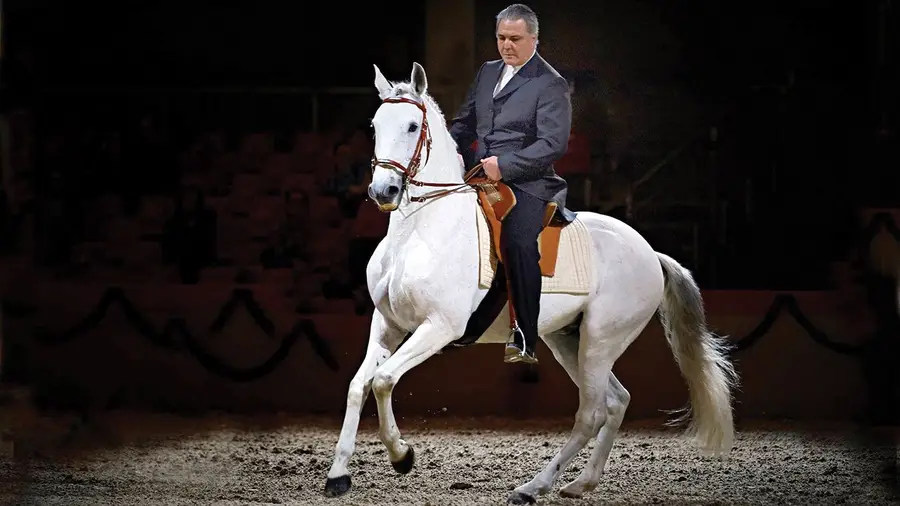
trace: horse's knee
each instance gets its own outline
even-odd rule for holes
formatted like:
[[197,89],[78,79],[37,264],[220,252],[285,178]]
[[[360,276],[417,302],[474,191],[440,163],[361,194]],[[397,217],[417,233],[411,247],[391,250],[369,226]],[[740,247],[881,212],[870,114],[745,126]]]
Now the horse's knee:
[[593,406],[586,409],[579,409],[576,415],[575,426],[575,430],[582,436],[588,438],[592,437],[597,434],[606,422],[608,415],[606,406]]
[[630,404],[631,395],[627,390],[621,389],[617,389],[613,394],[611,399],[608,399],[608,410],[612,413],[617,413],[624,412]]
[[612,380],[610,383],[610,387],[607,402],[607,409],[609,417],[622,418],[630,403],[631,395],[618,380]]
[[366,385],[366,381],[354,378],[350,383],[348,390],[347,399],[348,404],[357,405],[361,405],[365,396]]
[[385,395],[390,394],[395,384],[395,378],[389,372],[378,370],[373,377],[372,388],[376,395]]

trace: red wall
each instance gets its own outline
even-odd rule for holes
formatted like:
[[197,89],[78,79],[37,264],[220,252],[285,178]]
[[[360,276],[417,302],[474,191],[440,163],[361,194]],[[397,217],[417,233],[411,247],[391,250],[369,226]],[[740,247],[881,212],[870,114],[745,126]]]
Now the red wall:
[[[347,304],[336,303],[331,314],[309,317],[341,368],[334,372],[315,352],[308,339],[301,338],[271,373],[253,381],[235,381],[205,368],[180,338],[175,338],[175,350],[150,342],[130,322],[120,303],[112,303],[104,318],[86,333],[63,344],[48,345],[31,337],[39,321],[57,333],[69,329],[92,311],[105,292],[106,285],[34,284],[20,288],[17,299],[27,299],[39,310],[29,316],[5,316],[5,341],[24,347],[32,380],[50,397],[73,392],[96,403],[117,392],[130,404],[193,408],[263,409],[340,414],[344,406],[348,383],[360,363],[367,338],[369,318],[353,316]],[[743,381],[735,399],[738,416],[848,419],[862,413],[866,395],[858,360],[817,345],[788,314],[781,314],[769,332],[753,346],[734,356]],[[536,383],[522,383],[524,367],[502,363],[502,347],[478,345],[437,355],[402,378],[395,393],[395,409],[402,414],[573,416],[577,403],[577,390],[544,347]],[[265,335],[242,302],[219,333],[209,330],[236,287],[225,285],[136,285],[123,287],[123,294],[157,331],[170,319],[181,317],[203,351],[229,368],[253,368],[271,357],[299,318],[279,286],[245,286],[274,325],[274,336]],[[615,372],[632,394],[629,418],[658,418],[663,410],[681,407],[687,398],[684,385],[658,323],[654,321],[615,365]],[[852,342],[849,336],[865,336],[871,329],[863,308],[836,292],[792,293],[804,314],[830,338]],[[777,294],[770,292],[706,291],[705,295],[711,327],[738,340],[757,326]]]

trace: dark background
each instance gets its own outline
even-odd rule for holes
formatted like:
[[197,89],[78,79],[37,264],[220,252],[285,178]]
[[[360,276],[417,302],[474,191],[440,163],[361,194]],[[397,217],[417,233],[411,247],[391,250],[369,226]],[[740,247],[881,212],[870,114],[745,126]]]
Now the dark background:
[[[717,154],[720,178],[710,183],[719,193],[714,205],[730,205],[728,225],[667,202],[655,203],[657,214],[632,223],[652,244],[692,269],[704,290],[840,290],[868,300],[879,328],[862,365],[870,378],[871,398],[880,400],[883,417],[897,420],[895,393],[884,393],[896,376],[897,337],[896,282],[889,276],[866,276],[858,254],[860,244],[871,239],[860,216],[865,208],[900,207],[900,158],[897,150],[899,9],[886,1],[796,2],[764,0],[750,3],[647,1],[602,3],[603,8],[577,9],[572,2],[531,1],[542,20],[541,49],[561,57],[564,34],[573,68],[557,64],[567,76],[577,75],[576,99],[598,97],[601,114],[626,108],[618,101],[640,96],[637,90],[685,90],[691,110],[704,110],[721,135],[717,145],[696,132],[684,132],[675,106],[662,101],[646,106],[645,116],[662,118],[647,137],[628,138],[615,149],[605,147],[606,138],[625,136],[612,118],[602,118],[603,130],[586,132],[601,139],[600,167],[615,166],[620,177],[630,162],[637,177],[681,142],[689,146],[677,165],[655,181],[661,200],[697,167],[696,182],[706,184],[702,171]],[[244,135],[272,131],[280,154],[289,151],[292,134],[311,129],[309,99],[292,88],[372,87],[373,62],[391,79],[407,78],[412,61],[426,62],[426,23],[424,2],[359,3],[243,2],[229,6],[210,1],[77,2],[58,0],[5,0],[3,6],[2,110],[27,110],[34,127],[37,157],[63,133],[130,131],[150,114],[170,140],[172,152],[181,152],[205,131],[225,131],[230,153]],[[97,197],[105,176],[87,177],[77,149],[51,162],[37,160],[33,175],[35,209],[45,205],[58,219],[52,236],[77,227],[66,222],[86,200]],[[373,88],[367,96],[322,96],[323,130],[339,126],[362,129],[378,104]],[[492,41],[495,15],[507,2],[478,2],[475,9],[475,57],[469,72],[497,54]],[[147,188],[170,197],[177,193],[177,174],[151,167],[137,184],[126,184],[132,166],[123,163],[114,183],[133,195]],[[636,46],[662,39],[658,48],[618,46],[604,62],[585,56],[594,30],[610,30],[610,40],[629,40]],[[679,249],[692,240],[690,234],[650,226],[702,222],[700,252],[695,258]],[[53,194],[46,167],[64,174],[65,198]],[[835,279],[833,265],[856,262],[853,280]],[[652,54],[667,52],[669,43],[681,45],[679,55],[665,67]],[[5,360],[25,371],[25,361],[6,351]],[[234,239],[235,249],[249,249],[250,238]],[[284,215],[288,226],[312,219]],[[311,278],[305,273],[293,277],[294,288]],[[0,212],[0,239],[7,239],[5,219]],[[669,38],[653,38],[660,26],[672,33]],[[167,183],[153,183],[146,174],[168,177]],[[640,6],[644,17],[635,17],[626,5]],[[321,149],[335,152],[344,139]],[[219,224],[234,217],[221,211]],[[613,185],[598,175],[597,186]]]
[[[858,232],[856,209],[861,206],[887,206],[897,204],[896,120],[896,8],[884,20],[883,36],[879,37],[878,2],[779,2],[767,0],[741,6],[698,0],[681,3],[643,0],[683,48],[677,66],[664,76],[654,75],[655,61],[636,64],[647,76],[625,85],[680,86],[693,96],[699,107],[732,111],[719,123],[723,136],[736,150],[724,170],[723,195],[743,193],[748,183],[754,188],[748,202],[734,202],[733,208],[753,208],[755,222],[728,232],[729,251],[712,251],[724,269],[737,272],[725,286],[749,286],[762,278],[746,269],[748,263],[771,264],[769,284],[822,286],[828,262],[845,257]],[[392,78],[406,77],[411,61],[425,62],[425,8],[423,2],[341,3],[255,2],[226,7],[214,2],[83,2],[6,0],[4,7],[3,105],[8,108],[26,102],[38,118],[38,131],[129,123],[152,110],[185,147],[195,133],[222,126],[236,137],[246,131],[274,130],[283,133],[311,128],[309,98],[278,90],[293,87],[371,87],[373,62]],[[340,96],[324,97],[320,106],[326,122],[352,121],[363,126],[377,104],[374,94],[350,99]],[[507,2],[489,1],[476,4],[476,66],[495,55],[492,46],[493,17]],[[556,32],[564,30],[567,17],[577,18],[581,12],[539,0],[531,4],[546,19],[541,46],[552,53]],[[619,25],[640,31],[642,21],[611,9],[606,16],[622,16]],[[189,90],[250,87],[256,92],[209,93]],[[602,85],[607,68],[573,69],[594,74]],[[650,145],[656,139],[635,139],[636,147]],[[823,255],[816,265],[809,264],[810,255]],[[625,51],[619,61],[635,66]],[[638,170],[647,168],[651,161],[639,160]]]

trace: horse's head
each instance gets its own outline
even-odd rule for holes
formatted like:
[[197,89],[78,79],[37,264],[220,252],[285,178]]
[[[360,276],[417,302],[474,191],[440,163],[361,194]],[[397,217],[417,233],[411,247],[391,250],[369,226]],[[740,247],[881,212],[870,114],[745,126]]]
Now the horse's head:
[[414,63],[409,83],[392,86],[375,64],[375,86],[382,101],[372,120],[375,136],[372,180],[367,193],[377,204],[380,210],[387,212],[398,209],[403,191],[409,182],[426,162],[431,153],[431,137],[428,125],[425,97],[427,82],[425,71],[420,64]]

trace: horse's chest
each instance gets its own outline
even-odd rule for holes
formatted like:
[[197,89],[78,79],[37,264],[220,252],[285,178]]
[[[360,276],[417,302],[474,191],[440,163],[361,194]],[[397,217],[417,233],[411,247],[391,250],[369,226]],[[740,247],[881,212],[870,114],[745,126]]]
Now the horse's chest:
[[376,303],[380,311],[399,325],[406,328],[414,328],[426,317],[431,308],[424,302],[431,299],[430,291],[437,289],[433,271],[436,265],[427,247],[408,247],[403,261],[392,262],[390,268],[385,271],[380,283],[379,299]]
[[385,297],[380,306],[384,308],[391,318],[398,324],[406,328],[411,329],[418,325],[425,315],[427,308],[422,307],[421,284],[411,282],[412,273],[403,268],[393,270],[386,280]]
[[[388,251],[382,264],[386,267],[380,274],[374,296],[379,311],[398,326],[409,331],[415,330],[426,318],[437,317],[455,321],[468,318],[473,299],[473,290],[477,290],[477,269],[479,265],[474,224],[467,220],[444,217],[440,225],[449,227],[443,237],[434,230],[416,231],[407,236],[406,241],[393,245]],[[458,232],[467,228],[472,231],[472,238]]]

